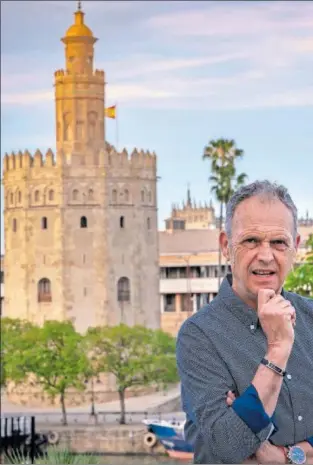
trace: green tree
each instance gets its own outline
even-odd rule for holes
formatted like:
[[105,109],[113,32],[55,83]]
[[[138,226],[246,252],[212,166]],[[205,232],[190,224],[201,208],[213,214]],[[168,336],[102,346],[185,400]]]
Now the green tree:
[[8,363],[8,358],[14,353],[19,353],[23,351],[24,337],[27,331],[34,327],[31,323],[25,320],[14,319],[6,317],[1,318],[1,387],[5,387],[7,382],[12,379],[12,370],[16,371],[16,367]]
[[88,359],[83,349],[83,336],[77,333],[70,322],[46,321],[42,328],[34,325],[30,327],[18,338],[14,338],[12,349],[6,356],[6,365],[8,378],[17,383],[27,380],[31,375],[35,376],[37,383],[42,386],[42,389],[52,397],[59,395],[62,412],[62,421],[65,426],[67,423],[67,419],[65,402],[66,392],[69,388],[74,388],[80,390],[85,390],[84,379],[84,373],[87,371]]
[[[219,222],[219,233],[222,229],[224,210],[228,201],[236,190],[246,182],[247,175],[244,173],[237,175],[236,168],[236,161],[240,159],[244,156],[244,152],[242,149],[238,149],[234,140],[222,139],[215,140],[211,140],[207,146],[205,146],[202,159],[211,161],[211,170],[212,174],[209,178],[209,182],[212,186],[211,189],[220,205]],[[221,261],[222,255],[220,246],[219,245],[218,264],[218,287],[220,287],[221,275]]]
[[313,263],[313,234],[310,234],[308,240],[307,238],[306,246],[308,249],[308,251],[306,255],[306,261],[309,263]]
[[153,384],[160,385],[179,381],[176,367],[175,350],[175,340],[169,335],[159,330],[154,331],[141,326],[129,327],[123,324],[115,327],[104,327],[90,328],[87,333],[86,337],[92,341],[93,352],[93,356],[97,358],[99,366],[103,372],[114,374],[121,407],[120,424],[125,424],[125,391],[129,388],[135,386],[145,386]]
[[308,251],[306,255],[305,261],[290,272],[285,281],[285,289],[299,294],[306,297],[313,297],[313,234],[311,234],[306,243]]

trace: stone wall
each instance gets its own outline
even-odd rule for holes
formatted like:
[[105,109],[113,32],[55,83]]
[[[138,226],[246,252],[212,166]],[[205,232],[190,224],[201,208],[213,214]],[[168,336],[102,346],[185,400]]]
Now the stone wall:
[[37,431],[44,434],[47,434],[52,431],[58,434],[59,440],[55,447],[72,452],[81,453],[114,453],[118,454],[139,453],[152,453],[156,454],[165,453],[163,446],[157,443],[152,449],[144,445],[144,436],[147,431],[144,425],[126,425],[114,426],[102,425],[92,426],[88,425],[80,427],[63,427],[57,426],[52,429],[41,425],[37,427]]
[[[6,399],[13,404],[26,406],[32,408],[39,408],[44,409],[48,407],[60,407],[60,401],[58,395],[53,399],[49,398],[48,395],[37,388],[25,385],[13,387],[6,390]],[[66,397],[66,406],[67,408],[79,406],[87,406],[91,404],[91,391],[78,392],[74,390],[68,390]],[[95,403],[98,404],[119,400],[118,393],[115,391],[99,390],[94,392]],[[144,388],[130,389],[126,390],[125,396],[126,398],[131,397],[153,394],[157,389],[154,387],[142,387]]]

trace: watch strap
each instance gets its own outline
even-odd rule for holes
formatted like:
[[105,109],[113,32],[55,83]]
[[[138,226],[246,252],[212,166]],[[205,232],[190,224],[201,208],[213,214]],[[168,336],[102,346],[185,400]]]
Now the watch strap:
[[273,371],[279,375],[283,377],[286,375],[286,371],[282,369],[273,363],[264,358],[261,360],[261,364],[262,364]]

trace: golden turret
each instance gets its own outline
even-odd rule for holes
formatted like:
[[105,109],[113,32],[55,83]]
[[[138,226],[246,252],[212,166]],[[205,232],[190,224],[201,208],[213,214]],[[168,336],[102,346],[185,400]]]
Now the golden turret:
[[81,8],[81,2],[78,2],[78,6],[77,10],[74,14],[74,24],[70,26],[66,32],[65,36],[61,39],[65,46],[66,70],[68,74],[92,74],[93,70],[94,49],[94,45],[97,40],[93,35],[93,33],[89,27],[84,23],[84,13]]
[[82,10],[81,9],[81,2],[78,2],[78,6],[77,10],[74,14],[75,19],[75,23],[71,26],[68,29],[65,35],[65,38],[72,38],[93,37],[93,34],[91,30],[88,26],[84,24],[84,14]]

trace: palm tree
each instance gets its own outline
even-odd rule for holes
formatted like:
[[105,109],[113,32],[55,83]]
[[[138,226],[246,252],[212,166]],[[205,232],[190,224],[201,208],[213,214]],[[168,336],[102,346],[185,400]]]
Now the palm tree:
[[[219,232],[221,232],[223,223],[223,216],[224,208],[231,197],[236,190],[245,183],[247,176],[244,172],[237,176],[235,165],[236,160],[242,158],[244,154],[243,150],[237,148],[234,140],[222,139],[218,139],[216,140],[211,140],[208,145],[204,148],[203,159],[207,160],[207,159],[211,160],[211,171],[213,174],[209,177],[209,181],[212,185],[211,190],[220,204],[219,227]],[[220,287],[221,275],[221,249],[219,245],[218,266],[218,287]]]

